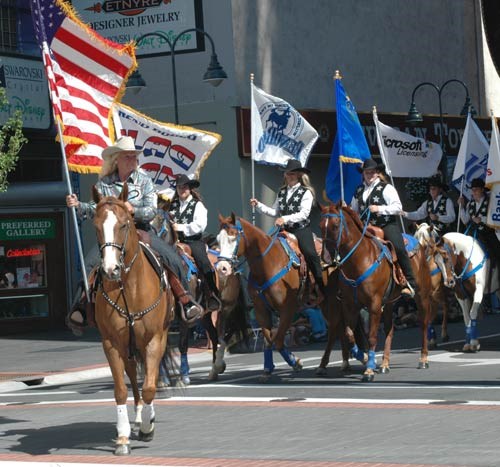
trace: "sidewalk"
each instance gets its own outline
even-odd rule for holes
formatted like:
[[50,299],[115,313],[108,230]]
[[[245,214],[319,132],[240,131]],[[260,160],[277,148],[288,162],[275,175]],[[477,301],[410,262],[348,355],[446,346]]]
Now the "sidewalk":
[[[0,393],[25,389],[30,386],[42,386],[65,384],[86,380],[112,377],[103,351],[98,330],[90,329],[81,337],[76,337],[68,330],[56,330],[44,332],[8,336],[0,338],[0,352],[2,356],[0,368]],[[197,361],[211,361],[211,353],[204,348],[190,347],[189,352],[190,360]]]

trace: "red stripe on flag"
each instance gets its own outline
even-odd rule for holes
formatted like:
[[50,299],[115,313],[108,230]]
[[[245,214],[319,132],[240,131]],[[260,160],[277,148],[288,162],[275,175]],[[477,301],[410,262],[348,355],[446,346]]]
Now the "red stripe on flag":
[[67,89],[71,96],[87,101],[91,103],[96,106],[98,112],[101,116],[107,120],[109,112],[109,108],[101,104],[96,100],[94,96],[89,94],[82,89],[71,86],[68,86]]
[[[122,77],[126,76],[129,69],[111,55],[118,52],[118,50],[111,51],[108,53],[102,49],[106,46],[109,50],[110,46],[105,44],[99,44],[94,37],[94,43],[89,42],[81,37],[76,35],[64,28],[64,22],[55,35],[55,38],[81,53],[101,66],[108,69],[114,73]],[[93,43],[100,45],[102,48],[95,47]],[[57,54],[57,50],[53,51]]]

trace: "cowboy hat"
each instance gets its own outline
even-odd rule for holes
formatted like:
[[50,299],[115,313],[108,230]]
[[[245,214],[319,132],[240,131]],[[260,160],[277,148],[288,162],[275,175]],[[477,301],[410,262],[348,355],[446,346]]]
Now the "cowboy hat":
[[115,141],[113,145],[109,146],[102,151],[102,156],[103,160],[107,160],[111,158],[114,154],[125,152],[130,153],[134,153],[137,155],[141,153],[141,150],[137,150],[135,146],[134,139],[128,136],[123,136]]
[[361,173],[365,170],[372,170],[374,169],[378,171],[383,171],[385,167],[381,164],[377,163],[374,159],[370,158],[364,161],[362,166],[357,166],[357,170]]
[[430,187],[438,187],[445,191],[449,190],[448,189],[448,187],[443,181],[439,175],[433,175],[428,181],[429,188]]
[[473,179],[469,187],[470,188],[481,188],[485,189],[485,182],[483,179],[479,178],[474,178],[476,179]]
[[199,181],[195,179],[191,179],[185,174],[178,174],[176,178],[175,184],[176,188],[178,186],[187,185],[191,188],[196,188],[200,186],[200,182]]
[[306,168],[301,165],[300,161],[299,161],[295,159],[289,159],[285,167],[280,167],[279,169],[280,171],[289,172],[302,172],[308,174],[312,171]]

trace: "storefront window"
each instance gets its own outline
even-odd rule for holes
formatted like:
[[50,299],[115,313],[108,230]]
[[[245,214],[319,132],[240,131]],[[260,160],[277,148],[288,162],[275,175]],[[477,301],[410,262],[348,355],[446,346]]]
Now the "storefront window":
[[46,256],[45,245],[36,243],[30,243],[23,246],[11,246],[6,243],[0,244],[0,288],[5,289],[23,289],[47,287],[46,278]]
[[15,319],[31,317],[48,317],[49,313],[48,299],[48,295],[40,294],[33,295],[26,295],[3,297],[0,296],[0,319]]

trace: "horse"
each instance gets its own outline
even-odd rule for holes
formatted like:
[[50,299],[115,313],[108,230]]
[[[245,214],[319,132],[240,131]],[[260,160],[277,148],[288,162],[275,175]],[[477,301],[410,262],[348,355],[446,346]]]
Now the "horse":
[[[375,356],[378,329],[381,319],[383,319],[385,335],[384,353],[381,368],[382,373],[390,372],[390,352],[394,330],[392,310],[393,304],[401,295],[401,285],[394,278],[392,254],[387,246],[367,229],[368,225],[364,225],[353,210],[340,202],[321,207],[322,212],[320,225],[325,247],[333,258],[340,256],[339,264],[340,278],[339,287],[344,307],[355,310],[362,306],[366,307],[370,316],[368,361],[363,377],[363,381],[373,381],[376,367]],[[416,242],[415,252],[410,259],[417,283],[422,293],[417,294],[415,298],[417,304],[422,332],[422,342],[418,368],[428,368],[427,328],[430,316],[430,300],[426,293],[430,286],[431,279],[423,248]],[[352,329],[356,313],[347,313],[347,328]]]
[[[128,198],[128,187],[125,183],[119,198],[101,196],[94,187],[94,198],[96,206],[94,221],[101,257],[95,301],[95,320],[101,336],[103,348],[111,370],[114,383],[114,394],[117,410],[117,436],[114,454],[121,456],[131,454],[130,439],[131,430],[126,406],[128,393],[124,378],[124,371],[131,382],[136,414],[135,423],[140,423],[139,440],[149,441],[153,438],[155,427],[154,401],[160,361],[166,347],[168,328],[173,317],[174,299],[165,276],[158,266],[158,272],[147,258],[139,239],[133,220],[124,203]],[[145,375],[140,394],[137,378],[136,362],[134,356],[138,351],[145,363]]]
[[[278,230],[271,236],[241,217],[236,217],[233,212],[232,216],[225,217],[219,214],[220,230],[218,237],[220,248],[220,257],[229,260],[219,262],[218,269],[224,268],[227,273],[231,273],[233,263],[241,256],[245,257],[249,268],[248,291],[253,300],[256,318],[264,337],[264,370],[259,380],[263,383],[269,380],[275,367],[273,361],[273,344],[288,365],[296,371],[302,370],[302,364],[296,356],[286,348],[284,340],[292,321],[293,316],[299,306],[302,290],[301,274],[297,263],[298,257],[279,234]],[[273,332],[273,312],[277,312],[279,316],[279,323],[276,333]]]
[[[216,267],[219,254],[216,250],[210,249],[207,254],[216,272],[216,284],[219,291],[219,296],[221,303],[221,308],[216,314],[215,324],[212,318],[212,313],[204,314],[201,319],[201,324],[207,332],[211,344],[212,354],[212,366],[208,375],[208,381],[216,381],[226,368],[226,363],[224,359],[225,352],[228,343],[234,334],[244,335],[247,328],[244,299],[242,292],[239,271],[227,275],[224,270]],[[170,245],[178,244],[179,252],[184,261],[185,268],[190,286],[190,291],[200,303],[202,290],[199,283],[197,268],[189,254],[189,249],[186,245],[178,243],[178,238],[170,220],[167,210],[163,208],[152,223],[159,236]],[[185,385],[190,385],[189,368],[187,357],[189,342],[189,328],[194,324],[187,321],[179,314],[179,351],[181,355],[181,382]],[[158,382],[160,388],[171,385],[168,376],[168,361],[169,357],[166,353],[162,361],[162,380]]]
[[444,285],[452,289],[462,310],[465,327],[465,343],[463,347],[463,352],[475,352],[480,350],[477,327],[477,317],[484,294],[489,292],[488,287],[488,280],[490,264],[488,256],[481,246],[479,242],[472,237],[458,232],[445,233],[437,242],[434,254],[442,272]]
[[439,237],[438,233],[434,230],[432,226],[426,223],[422,223],[417,226],[414,236],[425,249],[429,267],[431,274],[431,287],[429,296],[431,301],[431,318],[428,331],[428,345],[429,349],[436,348],[436,342],[435,331],[432,324],[436,317],[440,306],[442,311],[441,336],[442,342],[449,342],[448,325],[449,307],[447,293],[447,288],[444,283],[442,271],[444,267],[441,262],[443,257],[436,255],[436,243]]

